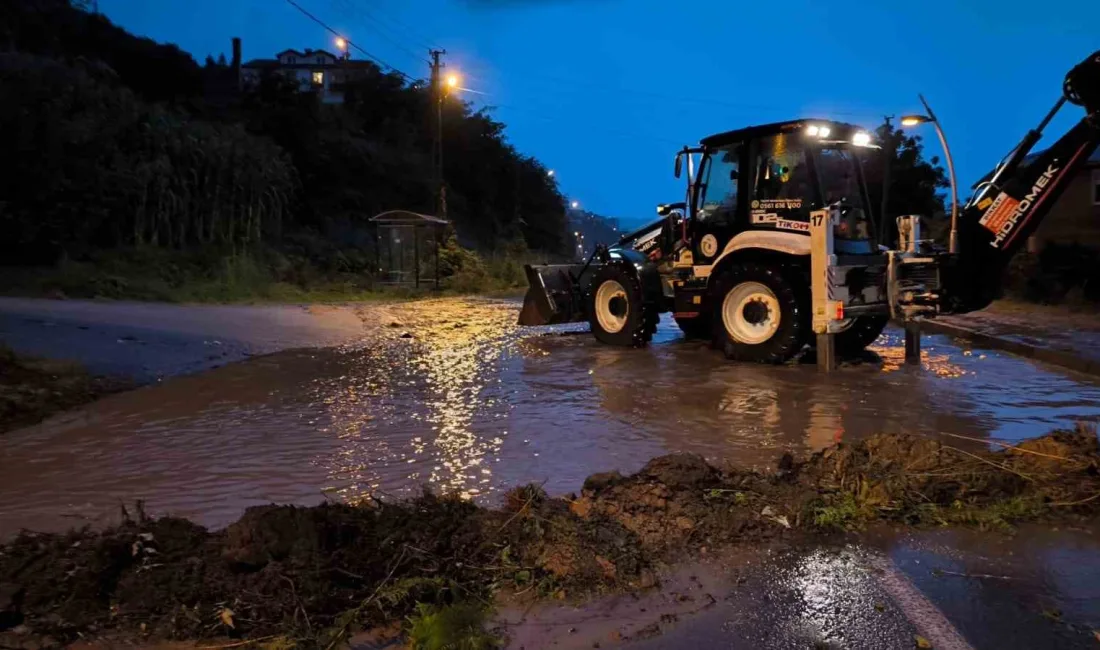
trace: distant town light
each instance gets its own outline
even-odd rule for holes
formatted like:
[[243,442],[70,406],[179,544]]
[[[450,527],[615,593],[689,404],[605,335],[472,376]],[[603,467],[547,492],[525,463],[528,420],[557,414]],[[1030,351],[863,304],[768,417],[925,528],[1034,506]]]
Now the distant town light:
[[579,231],[575,231],[574,235],[579,237],[580,235]]
[[574,201],[571,203],[571,207],[574,209],[578,208],[579,206],[579,202],[575,201]]

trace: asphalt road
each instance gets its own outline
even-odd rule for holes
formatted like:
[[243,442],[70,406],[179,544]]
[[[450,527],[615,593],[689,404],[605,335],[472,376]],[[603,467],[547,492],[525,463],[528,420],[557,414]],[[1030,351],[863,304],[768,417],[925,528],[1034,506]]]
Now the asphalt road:
[[78,361],[95,373],[128,377],[147,384],[169,376],[194,373],[252,356],[293,348],[337,346],[359,340],[367,329],[359,309],[343,306],[228,306],[0,298],[0,341],[20,353]]

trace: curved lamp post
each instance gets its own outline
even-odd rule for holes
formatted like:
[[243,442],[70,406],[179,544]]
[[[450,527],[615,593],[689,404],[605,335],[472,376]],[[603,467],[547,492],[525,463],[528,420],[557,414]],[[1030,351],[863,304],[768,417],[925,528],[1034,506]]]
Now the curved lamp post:
[[901,126],[910,127],[930,122],[934,127],[946,157],[951,188],[951,225],[949,239],[949,253],[957,253],[957,235],[958,195],[957,186],[952,156],[944,133],[938,120],[923,95],[918,95],[921,102],[927,112],[927,115],[910,115],[901,117]]

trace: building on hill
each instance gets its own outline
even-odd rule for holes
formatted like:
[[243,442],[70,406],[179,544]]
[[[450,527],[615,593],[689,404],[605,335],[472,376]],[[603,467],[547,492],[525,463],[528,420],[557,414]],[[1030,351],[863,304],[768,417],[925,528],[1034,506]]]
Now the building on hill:
[[241,65],[241,79],[244,86],[257,83],[266,74],[279,74],[298,83],[299,87],[303,92],[312,91],[317,93],[323,103],[342,103],[344,99],[344,83],[348,80],[369,73],[375,73],[378,68],[373,62],[362,60],[352,60],[347,53],[339,55],[323,50],[306,49],[302,51],[288,49],[279,53],[272,59],[254,59]]

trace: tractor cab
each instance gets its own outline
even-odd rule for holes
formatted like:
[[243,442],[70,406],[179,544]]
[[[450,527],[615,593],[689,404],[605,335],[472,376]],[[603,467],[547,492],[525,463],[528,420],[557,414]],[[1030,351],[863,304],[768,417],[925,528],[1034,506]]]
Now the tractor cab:
[[688,171],[688,197],[686,241],[690,242],[694,264],[708,264],[727,252],[718,243],[730,243],[734,236],[749,230],[809,236],[810,212],[829,206],[839,206],[842,217],[834,231],[838,252],[852,254],[873,253],[873,223],[862,164],[868,150],[876,148],[869,133],[856,126],[837,122],[805,119],[751,127],[718,134],[703,139],[698,148],[686,148],[677,154],[675,170],[679,178],[686,159]]

